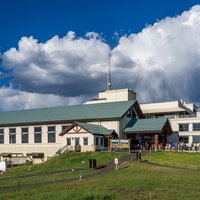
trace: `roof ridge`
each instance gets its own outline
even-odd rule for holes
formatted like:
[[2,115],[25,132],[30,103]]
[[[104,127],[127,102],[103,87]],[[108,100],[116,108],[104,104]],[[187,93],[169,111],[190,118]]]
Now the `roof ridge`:
[[89,106],[87,107],[91,106],[91,107],[95,105],[111,104],[115,104],[116,102],[116,104],[128,102],[136,102],[136,100],[131,100],[127,101],[123,101],[109,102],[96,103],[92,104],[84,104],[70,105],[66,105],[58,106],[48,107],[34,108],[26,109],[14,110],[4,111],[0,111],[0,115],[2,113],[17,112],[29,111],[40,110],[54,109],[58,108],[71,107],[76,107]]

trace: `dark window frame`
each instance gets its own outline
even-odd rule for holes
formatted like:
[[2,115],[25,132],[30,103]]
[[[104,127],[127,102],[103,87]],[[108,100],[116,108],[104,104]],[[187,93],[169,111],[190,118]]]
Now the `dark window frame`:
[[69,127],[69,125],[62,125],[62,131]]
[[95,137],[95,145],[98,146],[99,144],[99,137]]
[[[192,142],[195,143],[200,143],[200,136],[198,135],[193,135],[192,138]],[[199,138],[197,140],[194,138]]]
[[4,144],[4,129],[1,128],[0,131],[0,144]]
[[9,144],[16,144],[16,128],[9,128]]
[[56,143],[56,126],[48,126],[48,143]]
[[179,124],[179,131],[181,132],[185,132],[189,131],[189,124],[187,123],[183,123]]
[[67,142],[67,145],[71,145],[71,138],[66,138]]
[[[193,131],[200,131],[200,123],[193,123]],[[195,128],[195,126],[196,126],[196,127]]]
[[179,142],[189,143],[189,136],[179,136]]
[[27,127],[25,128],[21,128],[21,143],[25,144],[29,143],[29,131],[28,133],[29,129]]
[[42,127],[34,127],[34,143],[42,143]]
[[83,145],[86,145],[87,147],[88,143],[88,137],[83,137]]

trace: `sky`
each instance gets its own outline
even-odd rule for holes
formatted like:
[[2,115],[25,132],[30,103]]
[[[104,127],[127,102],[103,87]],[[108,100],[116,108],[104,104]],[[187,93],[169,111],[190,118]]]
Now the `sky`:
[[88,99],[96,97],[97,93],[106,89],[108,68],[110,62],[112,77],[112,89],[130,88],[136,92],[139,103],[148,102],[168,101],[182,99],[187,102],[200,102],[200,23],[200,8],[199,1],[193,0],[108,0],[84,0],[0,0],[0,107],[1,111],[65,105],[80,104]]

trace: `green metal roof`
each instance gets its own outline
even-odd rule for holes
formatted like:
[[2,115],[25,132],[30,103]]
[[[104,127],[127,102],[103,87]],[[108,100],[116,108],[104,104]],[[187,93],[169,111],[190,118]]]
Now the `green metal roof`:
[[77,122],[75,123],[84,129],[87,130],[91,133],[94,134],[107,135],[111,135],[114,131],[113,129],[111,130],[108,129],[102,126],[103,125],[98,125],[86,123],[81,122]]
[[89,120],[98,119],[96,120],[102,119],[121,118],[129,109],[136,101],[124,101],[120,102],[101,103],[97,104],[89,104],[69,106],[65,106],[46,108],[32,109],[26,110],[12,111],[4,112],[0,112],[0,126],[6,125],[9,124],[17,124],[32,123],[45,122],[68,121],[72,122],[75,121]]
[[152,118],[150,119],[135,119],[131,120],[127,126],[124,130],[125,133],[139,133],[144,132],[142,133],[149,132],[161,132],[168,119],[166,118]]

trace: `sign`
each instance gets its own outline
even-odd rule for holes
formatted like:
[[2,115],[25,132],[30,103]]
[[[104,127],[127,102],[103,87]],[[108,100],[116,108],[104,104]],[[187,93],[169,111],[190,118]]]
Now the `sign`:
[[121,148],[129,148],[130,147],[129,142],[129,140],[120,140],[120,144]]
[[111,139],[110,142],[110,147],[113,148],[130,148],[130,144],[129,140],[125,139]]
[[120,148],[118,149],[122,148],[120,149],[124,148],[129,149],[129,155],[130,153],[130,140],[126,139],[111,139],[110,142],[110,153],[112,151],[112,147],[114,149]]
[[118,164],[118,158],[115,158],[114,160],[115,164]]
[[116,149],[119,145],[119,140],[113,139],[111,140],[110,141],[110,146],[115,148],[116,146]]

